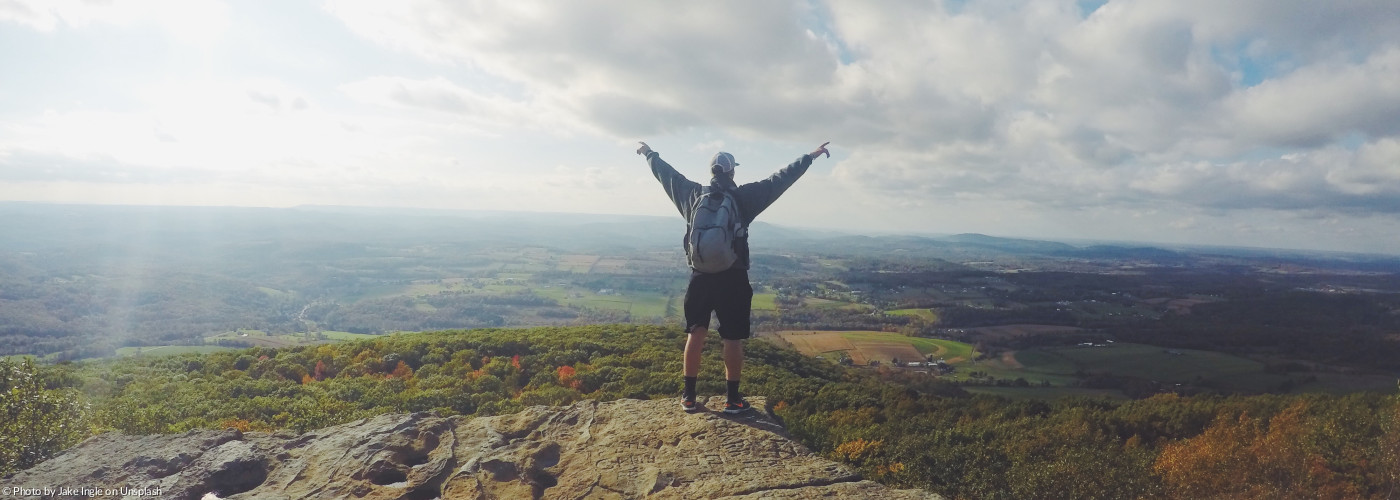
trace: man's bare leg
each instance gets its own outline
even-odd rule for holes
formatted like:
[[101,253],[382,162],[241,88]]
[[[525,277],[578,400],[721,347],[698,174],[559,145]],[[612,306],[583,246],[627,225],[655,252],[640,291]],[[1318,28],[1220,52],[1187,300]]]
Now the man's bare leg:
[[740,389],[740,380],[743,361],[743,354],[742,341],[723,339],[723,350],[727,384],[727,402],[724,412],[730,414],[736,414],[751,410],[749,404],[743,399]]
[[723,342],[723,355],[727,381],[739,381],[744,360],[743,355],[742,340],[730,340],[726,339],[721,342]]
[[[704,326],[696,326],[689,333],[685,348],[683,362],[684,377],[697,377],[699,373],[701,365],[701,358],[706,339],[708,328]],[[726,349],[726,360],[727,358],[727,347]]]

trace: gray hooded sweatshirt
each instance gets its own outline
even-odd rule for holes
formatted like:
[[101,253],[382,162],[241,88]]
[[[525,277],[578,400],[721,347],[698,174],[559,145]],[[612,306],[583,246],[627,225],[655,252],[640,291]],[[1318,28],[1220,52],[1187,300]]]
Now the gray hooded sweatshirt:
[[[689,226],[691,215],[690,210],[696,199],[713,190],[730,190],[736,200],[745,228],[806,172],[813,159],[812,155],[805,155],[766,179],[737,186],[729,176],[714,176],[707,187],[688,179],[659,157],[658,152],[652,151],[645,156],[654,174]],[[735,247],[738,259],[731,269],[749,269],[750,263],[747,236],[736,238]]]

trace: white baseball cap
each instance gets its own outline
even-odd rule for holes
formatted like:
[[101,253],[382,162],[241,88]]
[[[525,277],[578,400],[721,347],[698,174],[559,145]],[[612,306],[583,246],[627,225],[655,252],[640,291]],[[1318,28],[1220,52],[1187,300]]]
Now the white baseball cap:
[[731,172],[739,165],[735,160],[732,154],[720,151],[714,155],[710,163],[711,166],[719,166],[723,172]]

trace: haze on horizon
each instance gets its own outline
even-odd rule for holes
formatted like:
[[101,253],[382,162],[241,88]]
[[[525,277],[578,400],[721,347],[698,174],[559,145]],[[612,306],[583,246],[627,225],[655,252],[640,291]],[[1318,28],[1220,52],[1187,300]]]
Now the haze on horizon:
[[793,226],[920,233],[976,233],[1048,239],[1093,239],[1396,253],[1400,224],[1400,1],[967,1],[891,2],[820,1],[668,3],[646,2],[434,1],[9,0],[0,4],[0,201],[182,205],[292,206],[309,204],[487,210],[675,215],[635,148],[643,139],[691,179],[704,180],[708,157],[721,148],[737,155],[739,182],[759,180],[826,140],[833,150],[759,220]]

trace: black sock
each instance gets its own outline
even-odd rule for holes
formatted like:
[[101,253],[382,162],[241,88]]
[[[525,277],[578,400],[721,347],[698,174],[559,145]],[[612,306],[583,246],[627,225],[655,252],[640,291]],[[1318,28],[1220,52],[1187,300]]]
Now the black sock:
[[741,399],[739,392],[740,381],[727,381],[727,395],[728,401],[735,402]]
[[687,400],[696,400],[696,389],[697,377],[684,377],[684,389],[683,398]]

